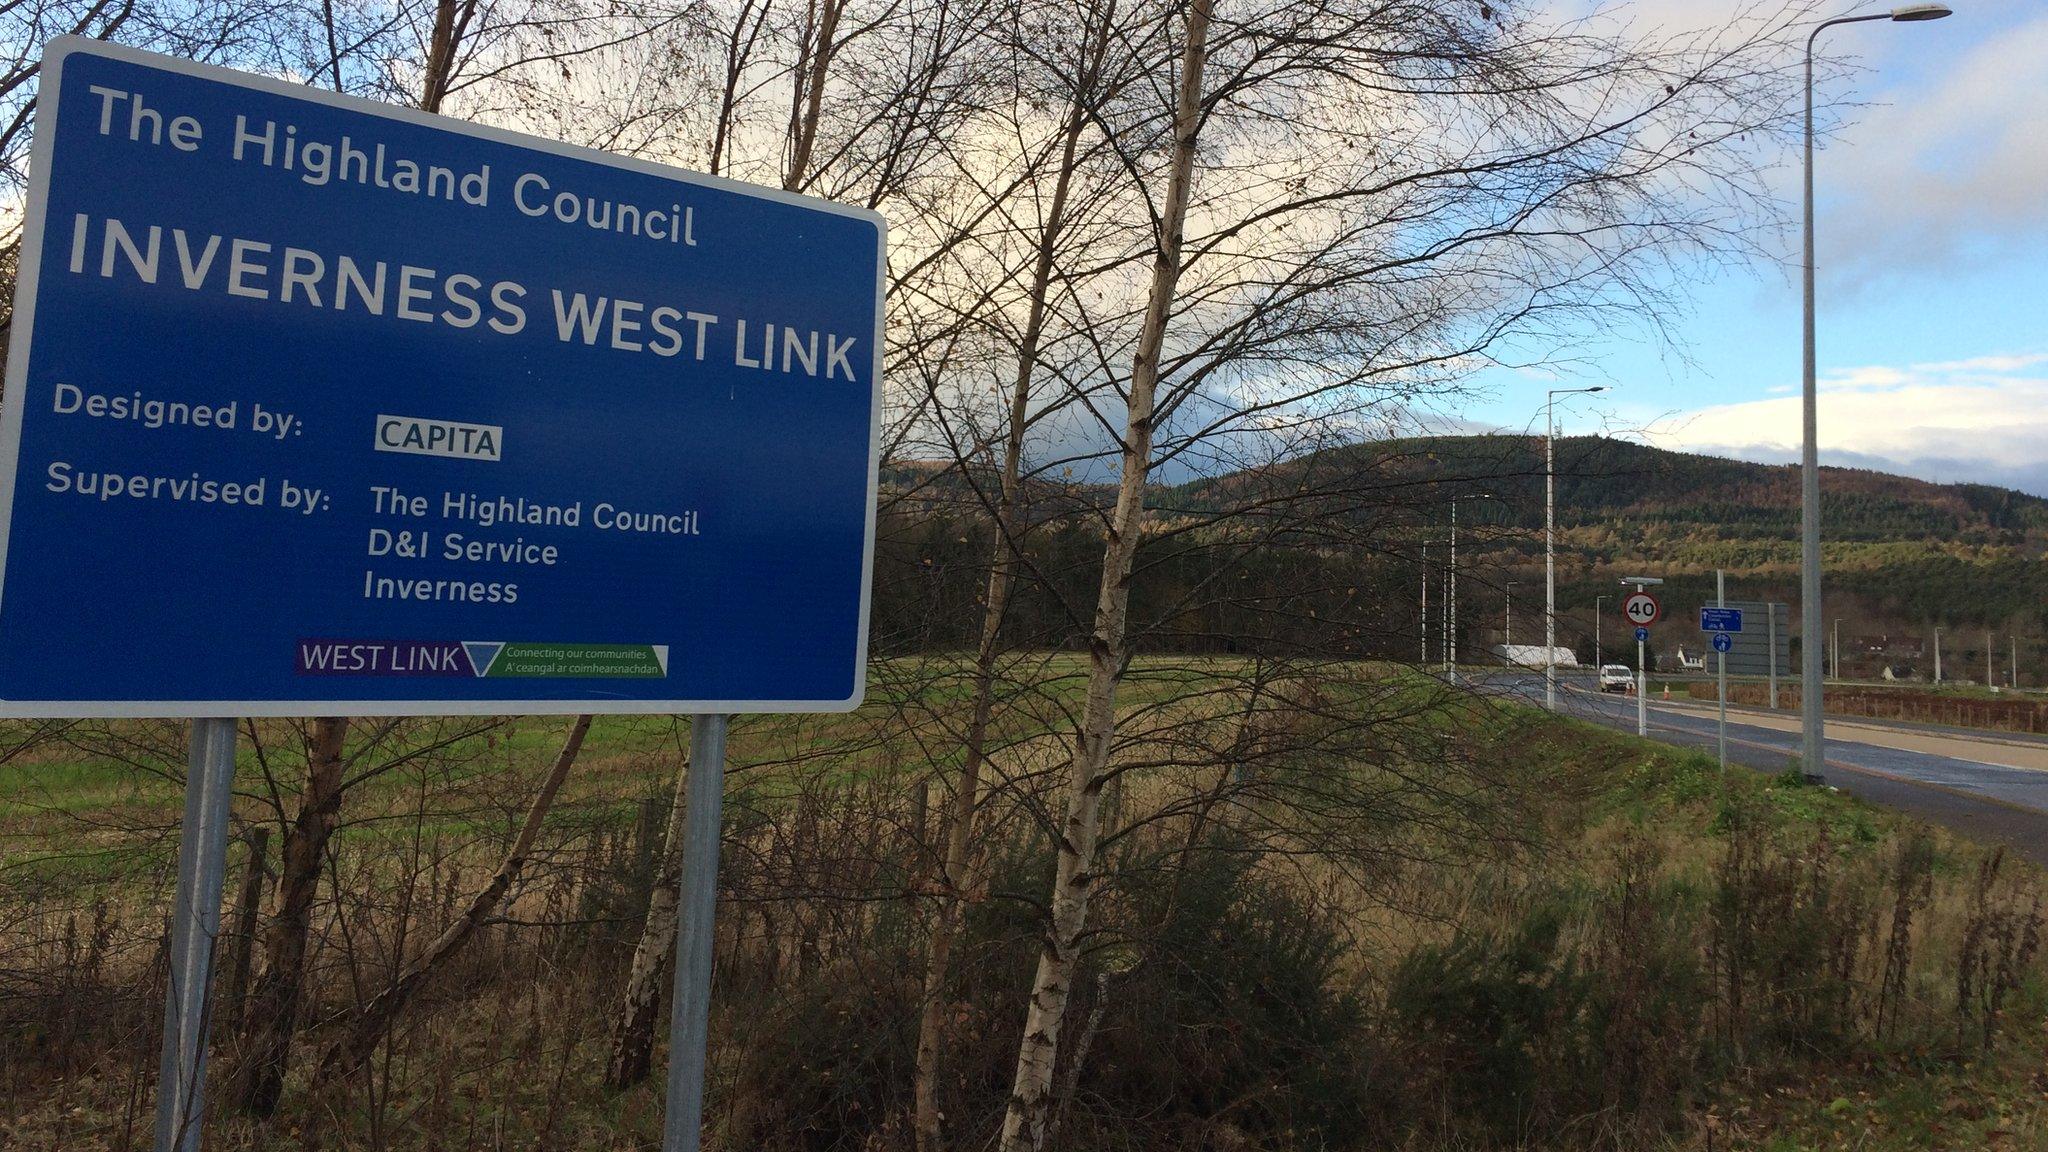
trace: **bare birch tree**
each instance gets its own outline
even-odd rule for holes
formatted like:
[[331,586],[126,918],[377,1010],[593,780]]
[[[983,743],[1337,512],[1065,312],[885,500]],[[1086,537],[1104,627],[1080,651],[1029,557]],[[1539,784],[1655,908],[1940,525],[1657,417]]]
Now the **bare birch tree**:
[[[1042,402],[1040,363],[1052,318],[1056,268],[1068,251],[1075,200],[1089,201],[1090,189],[1075,186],[1088,180],[1090,115],[1120,78],[1105,75],[1116,27],[1115,5],[1082,9],[1069,57],[1050,60],[1050,70],[1067,91],[1065,103],[1044,143],[1035,149],[1050,166],[1028,182],[1041,197],[1021,197],[1038,211],[1027,216],[1008,206],[1014,192],[1006,186],[995,203],[1006,230],[1031,240],[1021,254],[1027,269],[1003,401],[991,427],[951,419],[961,406],[941,393],[956,385],[949,372],[926,374],[927,387],[935,396],[933,420],[990,522],[989,559],[958,770],[949,783],[952,795],[940,822],[941,861],[937,910],[929,927],[914,1090],[914,1130],[920,1152],[935,1152],[943,1145],[940,1095],[950,970],[964,902],[973,889],[977,815],[983,800],[983,775],[999,687],[997,666],[1020,565],[1026,494],[1026,443],[1034,422],[1052,410]],[[1013,15],[1009,50],[1028,68],[1039,46],[1031,41],[1046,30]],[[979,465],[992,454],[994,478],[987,487],[978,482]],[[960,296],[978,306],[991,294],[968,292]],[[981,158],[971,153],[965,167],[976,168]],[[1040,156],[1028,156],[1033,169],[1044,167]]]
[[[962,97],[978,84],[987,47],[981,29],[982,0],[891,0],[870,4],[844,0],[813,0],[786,22],[777,22],[768,0],[743,0],[720,10],[719,25],[704,41],[717,55],[680,68],[681,82],[710,85],[715,110],[700,154],[686,144],[676,151],[705,156],[711,169],[774,176],[780,187],[885,209],[933,177],[925,157],[973,105]],[[646,1077],[675,942],[676,903],[667,892],[651,900],[613,1026],[605,1081],[621,1088]],[[890,303],[922,294],[914,285],[941,263],[942,253],[970,233],[958,228],[897,235],[891,254]],[[672,820],[659,882],[673,888],[679,867],[678,825]],[[787,100],[779,127],[770,130],[769,101],[778,92]],[[674,792],[678,812],[686,801],[684,772],[679,772]]]
[[1005,1152],[1044,1146],[1062,1032],[1085,942],[1089,897],[1099,882],[1105,791],[1148,763],[1143,732],[1123,731],[1117,693],[1133,665],[1131,593],[1154,521],[1150,477],[1161,468],[1191,469],[1292,428],[1356,426],[1372,410],[1454,384],[1460,372],[1522,341],[1542,343],[1590,322],[1654,314],[1670,301],[1672,267],[1745,247],[1767,206],[1742,138],[1783,128],[1788,107],[1786,35],[1795,11],[1712,40],[1660,43],[1485,7],[1458,12],[1431,5],[1319,2],[1216,10],[1201,2],[1173,12],[1176,51],[1152,64],[1170,132],[1146,132],[1146,114],[1129,109],[1118,138],[1146,217],[1151,268],[1136,325],[1111,306],[1088,318],[1105,352],[1093,374],[1072,383],[1089,396],[1118,479],[1115,502],[1101,514],[1102,562],[1090,629],[1088,678],[1060,803],[1047,819],[1057,866],[1003,1134]]
[[307,737],[305,782],[296,809],[281,838],[280,861],[271,910],[263,932],[263,962],[242,1017],[244,1024],[229,1077],[228,1096],[234,1107],[259,1115],[270,1115],[277,1109],[302,1008],[313,909],[329,840],[340,824],[344,787],[346,722],[338,719],[315,720]]
[[590,714],[573,718],[561,747],[539,787],[512,842],[489,881],[473,894],[460,915],[449,924],[378,993],[352,1015],[342,1037],[329,1047],[321,1062],[321,1078],[349,1074],[362,1066],[425,983],[465,946],[505,903],[527,863],[536,838],[565,779],[576,762],[592,721]]
[[[245,1111],[267,1116],[276,1110],[299,1020],[313,904],[329,840],[340,823],[345,787],[342,765],[349,724],[346,718],[332,717],[312,721],[305,783],[297,812],[286,827],[273,909],[265,935],[264,964],[251,998],[258,1010],[244,1014],[244,1028],[230,1082],[230,1101]],[[568,8],[512,7],[473,0],[435,0],[412,102],[423,111],[440,113],[451,93],[539,62],[555,64],[646,32],[644,20],[607,21],[595,28],[596,42],[567,34],[592,32],[597,19]],[[376,54],[390,49],[385,38],[404,25],[403,12],[342,33],[333,4],[321,8],[320,24],[331,55],[309,74],[310,81],[349,90],[345,76],[366,65],[388,78],[406,69],[401,59]],[[381,1033],[405,1002],[404,995],[386,994],[356,1033],[352,1051]],[[534,808],[543,817],[553,788],[545,786]],[[451,952],[467,936],[457,936],[443,952]],[[408,989],[420,976],[395,986]]]
[[1154,257],[1144,320],[1132,359],[1117,501],[1109,526],[1091,645],[1085,710],[1058,840],[1058,861],[1048,914],[1049,923],[1027,1009],[1015,1083],[1003,1130],[1004,1152],[1040,1148],[1044,1139],[1060,1031],[1072,985],[1081,933],[1086,919],[1104,781],[1115,724],[1115,691],[1128,655],[1125,647],[1131,566],[1144,528],[1146,488],[1151,469],[1159,367],[1182,264],[1182,242],[1200,128],[1213,5],[1211,0],[1192,0],[1187,10],[1173,112],[1173,127],[1162,204],[1157,217]]

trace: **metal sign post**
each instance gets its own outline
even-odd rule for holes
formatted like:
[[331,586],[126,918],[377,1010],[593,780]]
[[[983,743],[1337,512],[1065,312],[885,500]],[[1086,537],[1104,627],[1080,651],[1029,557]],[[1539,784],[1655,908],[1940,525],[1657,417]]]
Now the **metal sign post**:
[[214,948],[219,932],[234,767],[235,719],[195,719],[191,726],[185,811],[179,844],[166,1003],[159,1072],[155,1146],[161,1152],[198,1152],[202,1131],[208,1030],[211,1020],[210,985]]
[[720,845],[725,748],[729,719],[723,714],[701,714],[692,717],[686,817],[678,911],[676,955],[671,1015],[668,1088],[663,1145],[664,1152],[698,1152],[701,1135],[714,938],[713,933]]
[[1647,677],[1646,646],[1649,626],[1661,618],[1661,605],[1653,595],[1646,591],[1647,587],[1663,584],[1662,578],[1636,576],[1621,578],[1621,583],[1633,589],[1623,602],[1624,615],[1636,625],[1635,635],[1638,645],[1637,708],[1638,736],[1647,736]]
[[1727,653],[1732,645],[1728,633],[1742,630],[1741,612],[1733,612],[1732,627],[1725,604],[1725,570],[1716,568],[1716,608],[1720,617],[1720,631],[1714,638],[1714,645],[1717,655],[1717,753],[1719,769],[1725,775],[1727,764]]
[[1727,681],[1726,658],[1733,645],[1732,635],[1721,633],[1713,637],[1712,645],[1716,652],[1718,664],[1717,719],[1718,734],[1717,738],[1719,766],[1724,773],[1727,765]]
[[1638,649],[1637,706],[1638,736],[1647,736],[1647,690],[1646,645],[1648,630],[1644,627],[1637,627],[1636,634]]
[[[1712,645],[1717,655],[1717,745],[1719,766],[1725,774],[1727,759],[1726,750],[1727,656],[1734,646],[1734,636],[1744,631],[1744,610],[1728,607],[1725,597],[1725,575],[1724,570],[1716,569],[1716,600],[1714,605],[1700,609],[1701,631],[1712,634]],[[1765,616],[1771,615],[1769,605],[1765,605]],[[1775,650],[1768,655],[1771,661],[1775,661]]]

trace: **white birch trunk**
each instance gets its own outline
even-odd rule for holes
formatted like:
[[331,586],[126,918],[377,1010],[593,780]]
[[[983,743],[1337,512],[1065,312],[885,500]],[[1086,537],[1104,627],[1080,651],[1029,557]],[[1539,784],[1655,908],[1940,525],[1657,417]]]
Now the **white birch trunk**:
[[[975,829],[995,686],[994,670],[1003,626],[1015,581],[1017,516],[1020,510],[1023,443],[1037,358],[1046,323],[1047,301],[1086,118],[1085,83],[1078,85],[1066,122],[1059,168],[1033,272],[1028,312],[1011,393],[1001,471],[1001,498],[994,527],[984,620],[977,653],[970,719],[960,776],[955,786],[947,822],[944,890],[928,944],[914,1083],[914,1132],[918,1152],[942,1152],[942,1120],[937,1088],[944,1056],[944,1027],[952,951],[960,928],[965,894],[970,888]],[[1099,67],[1107,40],[1105,27],[1094,62]]]
[[687,808],[687,762],[678,769],[670,815],[666,827],[661,855],[625,991],[613,1024],[612,1046],[605,1077],[606,1086],[618,1090],[641,1082],[649,1076],[664,983],[676,942],[684,816]]
[[1159,365],[1181,265],[1181,246],[1203,100],[1203,78],[1213,0],[1194,0],[1190,6],[1174,116],[1172,158],[1145,318],[1133,360],[1118,496],[1106,542],[1090,656],[1090,675],[1064,819],[1059,829],[1057,866],[1047,925],[1020,1044],[1016,1073],[1001,1135],[1000,1152],[1041,1152],[1046,1137],[1060,1028],[1070,996],[1093,883],[1103,786],[1115,729],[1115,695],[1125,662],[1130,572],[1146,520],[1144,500],[1152,448]]

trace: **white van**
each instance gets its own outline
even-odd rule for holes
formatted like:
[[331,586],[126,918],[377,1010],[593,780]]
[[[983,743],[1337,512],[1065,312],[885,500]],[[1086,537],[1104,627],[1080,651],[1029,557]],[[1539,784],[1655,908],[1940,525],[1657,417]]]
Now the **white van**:
[[1635,689],[1635,675],[1627,665],[1607,664],[1600,667],[1598,677],[1599,688],[1601,692],[1633,693]]

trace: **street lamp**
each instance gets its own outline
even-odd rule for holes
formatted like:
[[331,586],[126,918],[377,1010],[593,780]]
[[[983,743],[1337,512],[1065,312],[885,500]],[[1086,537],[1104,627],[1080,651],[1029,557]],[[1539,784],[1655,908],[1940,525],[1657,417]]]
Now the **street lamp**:
[[1455,496],[1450,500],[1451,508],[1449,544],[1449,563],[1446,580],[1445,639],[1447,681],[1455,684],[1457,677],[1456,646],[1457,607],[1456,600],[1457,556],[1457,506],[1460,499],[1491,499],[1491,493],[1481,493],[1467,496]]
[[1595,620],[1595,638],[1596,646],[1594,667],[1596,672],[1604,666],[1601,649],[1601,622],[1602,604],[1606,597],[1602,595],[1596,595]]
[[1547,710],[1556,710],[1554,525],[1554,454],[1555,426],[1553,413],[1555,396],[1566,394],[1596,393],[1606,390],[1606,386],[1591,386],[1583,388],[1547,390],[1546,395],[1546,471],[1545,538],[1545,701]]
[[1428,566],[1428,539],[1426,531],[1421,542],[1419,565],[1421,573],[1420,606],[1420,625],[1421,639],[1419,667],[1426,673],[1428,666],[1429,641],[1428,593],[1431,576]]
[[1887,19],[1898,22],[1920,22],[1949,16],[1952,10],[1942,4],[1915,4],[1898,7],[1888,12],[1831,19],[1817,25],[1807,39],[1805,58],[1805,93],[1803,207],[1803,334],[1802,391],[1803,405],[1802,482],[1802,766],[1807,777],[1818,779],[1823,773],[1822,673],[1820,635],[1822,630],[1819,483],[1817,455],[1817,400],[1815,330],[1815,263],[1813,161],[1813,52],[1819,33],[1836,25]]
[[1513,646],[1512,627],[1512,590],[1518,582],[1514,581],[1506,581],[1505,586],[1506,603],[1504,631],[1504,646],[1509,648]]

